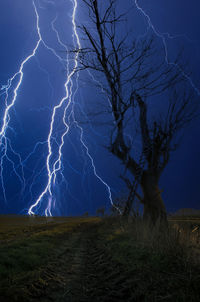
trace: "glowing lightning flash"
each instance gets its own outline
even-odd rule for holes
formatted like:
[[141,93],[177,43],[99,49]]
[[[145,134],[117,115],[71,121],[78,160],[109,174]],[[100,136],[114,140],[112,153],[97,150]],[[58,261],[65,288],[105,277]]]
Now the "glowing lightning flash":
[[[76,22],[75,21],[77,9],[77,0],[70,0],[73,4],[72,22],[73,36],[77,46],[77,50],[75,51],[74,64],[73,68],[71,72],[69,72],[69,61],[67,56],[67,78],[65,84],[65,95],[60,101],[53,109],[53,112],[50,125],[50,129],[48,137],[48,155],[46,161],[46,166],[48,174],[48,179],[47,184],[43,191],[38,198],[34,204],[32,204],[28,211],[28,215],[34,215],[34,208],[39,206],[44,196],[48,193],[48,203],[45,212],[46,216],[52,215],[51,210],[53,197],[52,194],[52,184],[56,185],[55,184],[57,173],[61,170],[62,162],[62,149],[64,145],[64,139],[68,132],[70,127],[68,117],[68,124],[66,121],[66,116],[68,108],[72,103],[72,109],[68,116],[73,116],[73,123],[75,123],[81,134],[80,139],[81,144],[85,147],[86,153],[90,160],[95,175],[98,179],[106,188],[109,194],[109,198],[112,205],[114,206],[111,194],[111,190],[107,183],[97,174],[96,169],[93,158],[90,154],[87,146],[83,140],[83,130],[78,123],[75,118],[74,113],[74,98],[78,88],[78,83],[72,99],[73,87],[73,83],[72,78],[77,72],[76,84],[78,81],[78,72],[77,70],[79,53],[81,49],[81,45],[77,30]],[[52,147],[52,138],[56,113],[57,110],[61,108],[66,103],[63,113],[63,118],[62,120],[65,127],[65,130],[61,137],[61,142],[58,149],[58,155],[51,168],[50,165],[50,160],[53,154]],[[62,42],[57,31],[54,26],[55,18],[51,25],[53,30],[56,34],[58,42],[67,50],[67,46]]]
[[9,112],[10,110],[15,104],[20,86],[21,86],[24,74],[23,72],[24,66],[31,58],[35,56],[37,50],[42,40],[39,28],[39,17],[37,13],[36,7],[34,2],[33,0],[33,4],[37,20],[37,31],[39,38],[34,49],[31,54],[27,57],[26,56],[25,60],[21,63],[19,71],[16,73],[14,75],[11,79],[8,80],[8,84],[3,87],[3,88],[6,92],[7,97],[8,96],[8,92],[11,87],[14,80],[19,76],[19,79],[17,84],[14,90],[14,95],[9,105],[7,105],[4,115],[3,119],[3,123],[2,127],[0,131],[0,142],[3,136],[4,137],[5,137],[7,126],[8,128],[9,116]]
[[[168,54],[167,41],[166,39],[173,39],[178,37],[180,36],[173,36],[168,33],[163,33],[156,29],[156,28],[152,22],[150,17],[143,9],[138,3],[138,0],[133,0],[138,11],[144,16],[147,21],[148,25],[148,27],[147,32],[149,28],[151,28],[155,35],[162,40],[164,48],[165,54],[165,60],[168,65],[172,65],[178,69],[183,76],[187,79],[191,86],[197,94],[199,96],[200,96],[200,92],[199,88],[197,88],[192,79],[188,74],[186,74],[184,70],[176,63],[170,62],[168,58]],[[188,40],[189,40],[188,38],[184,36]]]
[[[46,216],[52,215],[51,210],[53,198],[52,193],[52,185],[55,185],[57,174],[61,169],[62,165],[62,151],[64,144],[64,137],[68,134],[70,127],[70,116],[72,116],[73,122],[80,131],[80,141],[86,151],[86,154],[90,160],[93,170],[94,174],[102,183],[106,188],[109,194],[109,198],[112,205],[114,206],[112,199],[111,190],[107,183],[97,174],[95,165],[92,157],[86,144],[83,139],[83,130],[76,120],[74,113],[74,97],[77,91],[78,87],[78,59],[81,47],[80,40],[78,35],[76,23],[75,21],[77,9],[77,0],[70,0],[73,4],[72,22],[72,26],[74,39],[76,41],[77,49],[75,52],[75,56],[73,60],[73,67],[71,72],[69,72],[69,61],[67,56],[67,77],[66,81],[64,85],[65,89],[65,95],[60,101],[53,109],[51,120],[49,133],[47,141],[48,145],[48,155],[46,159],[46,167],[48,175],[48,180],[46,186],[34,204],[32,204],[28,211],[29,215],[34,215],[34,208],[39,206],[44,196],[47,194],[48,199],[48,203],[45,212]],[[175,38],[168,33],[162,33],[157,30],[151,21],[150,16],[138,5],[138,0],[134,0],[135,5],[138,10],[146,19],[148,23],[148,29],[151,28],[156,36],[162,40],[165,52],[165,59],[167,64],[174,65],[184,76],[189,82],[198,95],[200,95],[200,92],[191,79],[178,64],[169,61],[168,56],[167,42],[166,39],[171,39]],[[57,159],[54,159],[53,164],[50,164],[53,155],[52,144],[54,128],[55,119],[57,110],[62,108],[64,105],[63,115],[62,120],[65,127],[65,132],[60,136],[61,142],[58,147]],[[67,50],[67,46],[62,42],[57,31],[54,26],[55,19],[52,23],[52,29],[56,34],[58,42]],[[62,62],[63,60],[57,55],[55,51],[47,46],[41,38],[39,27],[37,27],[39,36],[46,48],[50,49],[60,60]],[[73,83],[72,79],[76,72],[77,76],[76,80],[77,88],[73,95]],[[66,122],[67,112],[70,106],[73,105],[68,117],[68,123]],[[37,20],[39,19],[36,8],[35,9],[37,16]]]
[[[12,108],[15,104],[18,95],[18,91],[22,83],[24,74],[23,71],[25,65],[31,58],[35,56],[36,52],[39,47],[40,43],[42,40],[39,29],[39,17],[37,13],[36,8],[34,1],[33,0],[33,4],[36,15],[37,22],[36,23],[38,38],[36,45],[31,54],[27,56],[21,64],[19,69],[8,81],[7,85],[3,85],[0,90],[2,95],[6,94],[5,95],[5,103],[6,107],[3,116],[3,120],[2,125],[0,129],[0,145],[3,152],[0,163],[1,171],[1,183],[3,191],[4,199],[6,202],[6,194],[4,185],[3,172],[3,163],[5,158],[12,164],[13,168],[13,170],[23,185],[23,187],[25,186],[25,182],[23,169],[22,162],[20,155],[12,148],[10,140],[6,137],[6,133],[9,126],[10,117],[9,113]],[[21,176],[16,171],[14,162],[8,157],[7,152],[8,146],[13,154],[17,156],[19,158],[19,162],[22,170],[22,179]],[[8,105],[9,91],[13,86],[13,82],[14,82],[17,81],[17,83],[13,91],[13,96],[9,104]]]
[[[39,21],[39,15],[35,4],[35,0],[33,0],[32,3],[34,10],[36,18],[36,29],[38,37],[36,44],[31,54],[26,57],[21,64],[19,70],[8,80],[7,85],[3,85],[0,89],[0,96],[5,95],[5,103],[6,107],[4,112],[3,117],[2,125],[0,129],[0,143],[3,154],[1,157],[0,166],[1,170],[0,174],[1,178],[1,183],[3,191],[4,199],[6,201],[6,194],[4,185],[3,174],[3,162],[5,158],[13,165],[13,170],[25,188],[25,182],[23,168],[23,164],[20,155],[12,149],[11,143],[6,136],[7,129],[9,128],[10,117],[10,113],[11,109],[15,106],[16,100],[17,100],[18,92],[22,84],[24,75],[24,67],[34,56],[36,59],[36,53],[41,43],[43,44],[45,48],[53,53],[62,64],[63,60],[55,51],[55,50],[47,45],[42,38],[40,30]],[[8,146],[13,154],[19,158],[19,162],[22,170],[22,177],[18,174],[15,168],[14,162],[9,158],[7,154],[7,150]],[[13,97],[8,105],[9,92],[13,88]],[[15,82],[17,82],[15,88],[13,87]]]
[[[108,192],[110,203],[114,206],[112,199],[111,190],[110,186],[98,175],[93,159],[83,138],[83,129],[78,123],[75,118],[74,107],[75,105],[74,100],[78,87],[78,83],[79,73],[77,68],[79,55],[81,49],[81,45],[78,33],[75,19],[77,10],[77,0],[71,0],[73,7],[71,19],[72,19],[73,40],[76,51],[72,61],[73,67],[71,71],[69,71],[69,67],[68,48],[61,40],[57,31],[54,25],[57,17],[52,21],[51,26],[56,35],[58,43],[66,50],[67,55],[67,59],[64,59],[57,54],[55,50],[47,45],[41,35],[39,14],[34,0],[32,0],[32,5],[33,5],[36,18],[36,29],[38,37],[34,48],[31,53],[21,63],[18,71],[8,80],[7,84],[0,87],[0,96],[4,96],[5,106],[5,110],[3,114],[2,124],[0,128],[0,139],[1,151],[0,170],[1,184],[3,191],[4,198],[6,201],[6,193],[4,185],[3,173],[4,171],[3,167],[5,158],[13,166],[13,171],[21,182],[23,189],[25,188],[25,180],[23,168],[28,159],[34,154],[38,146],[41,145],[47,144],[48,148],[48,152],[45,165],[48,177],[47,183],[44,189],[36,201],[32,204],[28,210],[29,215],[35,215],[35,209],[39,207],[44,196],[46,195],[48,201],[45,211],[46,216],[52,216],[51,210],[52,206],[55,206],[55,199],[52,194],[52,185],[56,185],[56,178],[58,173],[60,173],[64,179],[62,172],[62,152],[65,137],[68,133],[70,128],[70,119],[72,116],[72,123],[76,126],[80,133],[80,142],[84,148],[86,156],[89,158],[95,176],[105,187]],[[23,161],[18,153],[12,148],[11,141],[6,135],[8,129],[14,130],[9,127],[10,117],[10,110],[14,107],[17,100],[19,90],[22,85],[24,76],[24,66],[34,57],[36,60],[40,69],[41,68],[37,59],[36,54],[41,44],[43,44],[45,48],[53,53],[61,64],[66,63],[67,71],[67,77],[64,85],[65,89],[65,95],[56,106],[53,107],[48,137],[46,141],[37,143],[32,151]],[[62,121],[65,128],[62,135],[60,137],[60,143],[58,143],[53,135],[55,126],[55,120],[58,109],[63,109]],[[17,159],[21,168],[21,176],[19,173],[14,163],[7,154],[7,150],[8,148]],[[34,178],[29,190],[32,197],[32,188],[36,178],[40,175],[43,170],[43,167]],[[76,72],[76,88],[73,93],[73,81],[72,79]],[[56,154],[53,148],[53,143],[56,143],[58,150]],[[44,2],[54,4],[54,2],[45,0]],[[72,107],[67,117],[67,113],[70,106]],[[52,160],[53,154],[55,158]]]
[[[48,216],[48,215],[52,216],[51,211],[51,207],[52,193],[51,188],[53,175],[54,177],[54,182],[56,173],[60,168],[61,164],[61,158],[62,154],[61,153],[64,142],[64,136],[68,133],[69,129],[69,125],[65,122],[65,118],[66,112],[71,103],[71,95],[69,91],[69,85],[72,83],[71,80],[72,77],[76,71],[78,64],[78,60],[79,50],[78,50],[75,55],[74,62],[74,66],[71,72],[67,75],[67,79],[64,86],[65,86],[65,95],[61,100],[58,105],[57,105],[53,108],[53,112],[51,120],[50,129],[48,137],[48,155],[46,161],[46,165],[48,173],[48,181],[46,186],[44,190],[40,195],[34,204],[29,208],[28,212],[29,216],[34,214],[33,209],[38,206],[38,205],[46,193],[50,194],[48,205],[45,211],[45,215]],[[53,171],[50,167],[50,159],[52,155],[52,145],[51,143],[54,125],[55,117],[57,109],[61,108],[64,103],[68,101],[68,102],[65,108],[64,112],[63,121],[66,128],[66,130],[62,136],[61,139],[62,142],[59,148],[59,155],[58,159],[54,162],[53,169]],[[77,1],[73,0],[74,5],[73,8],[72,21],[74,32],[78,43],[80,46],[79,38],[76,29],[75,18],[77,6]],[[58,163],[58,168],[56,168],[56,167]]]

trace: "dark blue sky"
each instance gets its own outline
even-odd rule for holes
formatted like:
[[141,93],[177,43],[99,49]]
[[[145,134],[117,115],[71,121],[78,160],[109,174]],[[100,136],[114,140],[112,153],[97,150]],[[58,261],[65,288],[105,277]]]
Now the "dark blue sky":
[[[51,26],[51,22],[57,17],[54,24],[63,43],[69,48],[73,47],[72,25],[71,18],[73,6],[70,0],[62,0],[50,1],[43,0],[35,2],[39,16],[39,23],[42,37],[47,46],[53,48],[63,61],[61,63],[56,56],[41,43],[35,56],[26,63],[23,70],[24,75],[15,104],[9,112],[10,119],[6,134],[7,139],[3,138],[1,149],[1,176],[0,195],[1,213],[27,213],[29,207],[33,204],[44,189],[48,181],[46,165],[46,158],[48,154],[47,138],[49,131],[53,107],[59,103],[65,93],[64,85],[66,78],[66,52],[64,47],[57,42],[56,35]],[[74,85],[72,89],[75,106],[68,107],[68,117],[73,107],[76,119],[83,129],[83,142],[87,146],[93,162],[88,154],[84,145],[80,143],[81,132],[77,125],[72,122],[68,133],[65,137],[65,143],[62,150],[62,175],[58,173],[56,184],[52,186],[52,215],[77,215],[87,211],[94,214],[97,208],[101,206],[110,207],[109,193],[107,185],[111,188],[113,199],[127,190],[124,185],[119,179],[119,175],[123,172],[123,168],[118,160],[109,153],[105,147],[108,138],[108,127],[101,127],[97,124],[88,123],[87,113],[94,108],[98,108],[100,101],[107,106],[107,100],[94,86],[90,84],[84,73],[79,76],[79,88],[75,95],[76,85],[75,76],[73,80]],[[163,36],[166,40],[169,61],[173,61],[182,47],[184,59],[187,64],[186,68],[191,72],[191,79],[196,88],[200,89],[200,36],[199,1],[167,0],[153,1],[142,0],[137,2],[150,18],[155,30]],[[23,60],[32,53],[38,39],[36,27],[36,18],[32,0],[2,0],[0,10],[0,39],[1,43],[0,54],[0,86],[4,87],[9,79],[18,71]],[[192,207],[199,208],[200,202],[199,193],[200,155],[200,123],[197,119],[185,132],[180,147],[173,155],[160,180],[160,185],[163,190],[163,195],[168,211],[174,211],[181,207]],[[134,4],[134,1],[119,1],[119,10],[129,9],[128,22],[136,37],[141,37],[146,33],[148,26],[148,20]],[[52,137],[52,163],[56,156],[64,128],[62,122],[63,110],[58,110],[55,120],[55,126]],[[78,0],[76,20],[78,24],[90,24],[80,0]],[[41,201],[38,213],[43,214],[48,205],[49,197],[47,193]],[[1,94],[0,124],[2,128],[5,107],[5,94]],[[9,91],[8,104],[12,100],[16,79]],[[158,47],[163,44],[160,37],[157,41]],[[71,59],[68,69],[72,70],[73,64]],[[7,154],[5,154],[5,140],[7,144]],[[155,34],[152,29],[148,29],[151,33]],[[166,32],[172,37],[169,39]],[[95,173],[103,179],[98,178]]]

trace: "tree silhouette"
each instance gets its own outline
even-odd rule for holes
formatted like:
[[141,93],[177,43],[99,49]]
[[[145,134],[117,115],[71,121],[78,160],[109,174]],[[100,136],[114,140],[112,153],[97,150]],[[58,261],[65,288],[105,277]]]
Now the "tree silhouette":
[[[150,219],[154,224],[157,219],[167,222],[166,211],[159,187],[159,179],[169,160],[171,152],[177,148],[176,137],[180,130],[195,118],[197,110],[197,103],[194,93],[189,89],[184,76],[176,64],[166,64],[166,60],[156,42],[150,35],[139,39],[132,38],[131,32],[125,31],[123,26],[126,22],[126,14],[117,14],[117,0],[102,1],[82,0],[88,11],[90,23],[79,27],[84,46],[79,52],[80,68],[92,71],[98,76],[99,85],[104,91],[109,99],[114,125],[110,135],[109,151],[120,160],[123,165],[134,177],[134,182],[141,186],[143,197],[137,191],[138,186],[133,185],[130,178],[123,177],[131,192],[124,209],[124,215],[129,215],[133,201],[133,195],[137,196],[144,206],[144,219]],[[136,159],[134,152],[135,146],[128,141],[126,133],[137,123],[141,140],[141,160]],[[155,111],[160,111],[154,117],[150,116],[150,101],[159,96],[159,102],[155,103]],[[170,95],[166,101],[166,92]],[[161,110],[156,109],[161,106]]]

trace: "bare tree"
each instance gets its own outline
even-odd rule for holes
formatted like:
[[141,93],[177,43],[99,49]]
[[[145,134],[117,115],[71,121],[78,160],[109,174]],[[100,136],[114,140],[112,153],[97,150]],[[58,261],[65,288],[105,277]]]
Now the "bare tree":
[[[141,187],[144,196],[138,195],[137,187],[133,187],[130,179],[123,178],[132,191],[144,205],[144,217],[154,222],[158,219],[166,221],[166,211],[159,187],[159,179],[169,160],[171,152],[175,150],[177,146],[175,139],[178,132],[187,124],[193,120],[196,111],[194,94],[183,89],[183,85],[187,86],[183,74],[172,64],[167,64],[164,56],[157,51],[157,42],[151,37],[140,39],[132,39],[131,32],[123,32],[123,25],[126,21],[126,14],[117,15],[117,0],[109,0],[105,1],[91,0],[82,0],[88,11],[90,23],[80,26],[84,46],[80,51],[80,69],[94,71],[95,75],[101,75],[103,88],[109,100],[112,111],[114,126],[110,134],[109,151],[119,159],[127,170],[133,175],[135,180]],[[127,140],[126,132],[130,130],[137,122],[141,139],[141,162],[134,157],[134,145]],[[159,95],[160,102],[164,99],[161,112],[150,118],[148,102]],[[124,215],[130,215],[133,199],[130,195],[124,210]],[[166,100],[166,91],[172,91],[171,97]]]

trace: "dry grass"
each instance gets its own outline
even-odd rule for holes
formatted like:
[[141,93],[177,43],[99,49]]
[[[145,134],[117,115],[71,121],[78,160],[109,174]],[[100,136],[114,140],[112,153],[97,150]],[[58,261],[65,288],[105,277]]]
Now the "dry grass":
[[[80,301],[77,297],[94,295],[91,301],[95,301],[95,295],[101,295],[98,301],[108,301],[108,294],[115,294],[115,301],[200,301],[200,265],[198,261],[198,255],[200,248],[200,231],[198,221],[170,221],[168,230],[160,230],[159,223],[153,227],[142,222],[140,218],[126,222],[122,221],[117,218],[109,218],[103,219],[89,217],[85,218],[55,218],[48,220],[43,217],[0,217],[0,297],[7,297],[2,301],[28,301],[34,295],[38,297],[43,296],[42,301],[48,301],[47,296],[51,298],[53,291],[56,297],[53,301],[61,301],[59,296],[63,290],[70,296],[72,292],[75,298],[68,301]],[[129,295],[131,300],[121,300],[119,293]]]
[[38,217],[30,216],[32,217],[27,216],[7,215],[0,215],[0,240],[1,244],[11,242],[17,241],[24,238],[29,238],[37,236],[47,235],[51,236],[63,233],[64,232],[69,232],[75,227],[76,227],[82,223],[94,221],[98,221],[100,218],[94,218],[72,217],[73,218],[67,217],[42,217],[36,216]]
[[199,286],[200,282],[200,234],[199,225],[192,222],[188,223],[169,222],[169,228],[161,231],[159,222],[153,227],[139,218],[126,222],[118,223],[114,232],[107,237],[110,247],[110,251],[113,255],[114,259],[123,265],[130,273],[133,277],[133,283],[136,289],[135,297],[136,301],[155,301],[200,301],[200,290]]
[[47,219],[44,217],[0,216],[0,297],[9,296],[8,300],[3,301],[13,301],[15,296],[23,294],[24,290],[23,284],[27,283],[31,284],[37,279],[37,283],[41,283],[40,273],[46,265],[59,254],[63,247],[63,242],[67,242],[75,231],[83,225],[89,223],[95,223],[100,220],[97,218],[82,218],[78,217],[74,218],[53,218]]
[[196,261],[200,259],[194,259],[195,254],[193,253],[199,250],[200,255],[200,219],[192,220],[187,219],[185,220],[169,220],[169,224],[168,229],[161,228],[160,223],[156,223],[154,227],[153,227],[147,223],[144,223],[141,218],[131,220],[128,224],[126,223],[121,225],[121,231],[127,232],[132,237],[135,242],[144,247],[148,247],[154,251],[159,251],[166,254],[184,254],[186,258],[190,258]]

